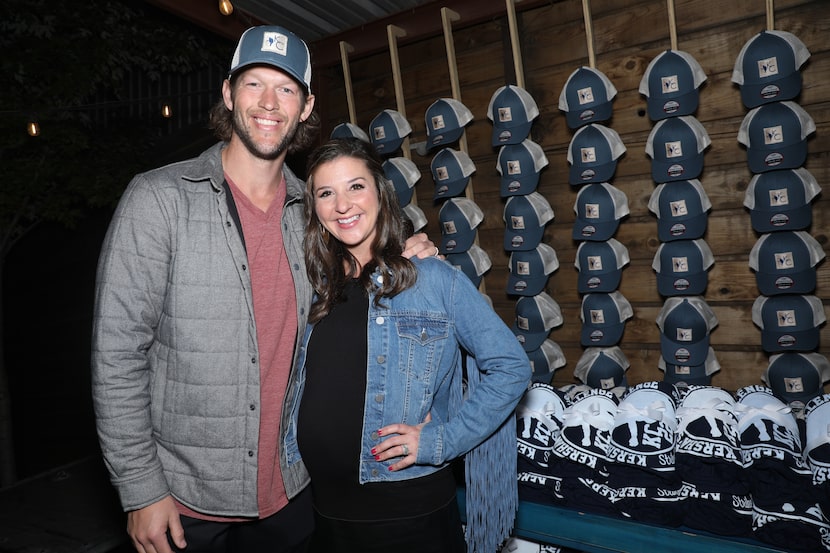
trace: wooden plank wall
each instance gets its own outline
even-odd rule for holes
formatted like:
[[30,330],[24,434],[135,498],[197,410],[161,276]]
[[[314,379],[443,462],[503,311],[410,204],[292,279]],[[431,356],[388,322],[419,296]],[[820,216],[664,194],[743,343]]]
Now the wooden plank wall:
[[[767,25],[764,0],[675,0],[677,48],[693,55],[709,77],[700,92],[700,106],[696,114],[712,140],[700,179],[712,203],[706,240],[716,257],[705,298],[720,320],[710,339],[722,368],[712,383],[729,390],[758,383],[769,359],[760,346],[760,330],[751,323],[751,306],[759,294],[747,257],[759,235],[753,231],[743,200],[751,174],[747,166],[745,149],[737,141],[738,129],[747,111],[730,76],[741,46]],[[620,345],[630,363],[629,384],[659,379],[659,330],[654,322],[663,303],[651,264],[658,245],[656,219],[646,207],[654,187],[645,145],[653,124],[645,113],[646,101],[637,90],[647,64],[671,44],[667,1],[663,0],[592,0],[591,5],[597,68],[608,76],[618,90],[610,126],[619,133],[628,151],[620,160],[612,183],[627,194],[630,210],[615,237],[627,246],[631,258],[619,289],[635,308]],[[562,347],[568,363],[554,374],[555,386],[576,382],[572,371],[583,350],[579,342],[581,297],[576,290],[577,272],[573,265],[577,244],[571,237],[577,187],[567,184],[567,149],[573,135],[558,107],[558,97],[571,71],[589,63],[581,0],[564,0],[524,9],[516,2],[526,89],[532,94],[542,112],[532,127],[531,138],[543,147],[551,164],[542,172],[539,190],[555,209],[555,219],[547,228],[544,240],[556,250],[561,265],[548,282],[547,292],[559,303],[566,321],[549,336]],[[513,323],[516,297],[506,295],[508,254],[502,249],[504,200],[500,196],[496,161],[498,151],[490,145],[491,124],[485,115],[490,98],[501,85],[516,82],[506,10],[501,17],[464,28],[462,12],[453,32],[463,102],[476,117],[466,130],[469,153],[478,168],[471,181],[475,200],[486,215],[477,237],[494,264],[483,282],[496,310],[506,322]],[[830,178],[830,4],[827,0],[776,0],[773,27],[796,34],[809,48],[812,57],[802,69],[804,89],[797,101],[816,120],[817,132],[808,139],[809,156],[805,165],[825,188]],[[413,129],[411,141],[425,141],[424,112],[435,99],[452,96],[444,39],[439,35],[401,42],[399,50],[407,117]],[[397,109],[388,51],[349,59],[358,125],[365,129],[380,110]],[[317,68],[325,136],[336,125],[349,119],[341,65]],[[431,156],[411,155],[423,174],[416,188],[419,205],[430,221],[426,229],[435,242],[439,241],[438,207],[432,200]],[[826,248],[830,222],[830,194],[825,192],[813,202],[814,223],[809,232]],[[830,302],[830,272],[827,261],[819,265],[816,295]],[[820,352],[830,356],[830,328],[822,329]],[[406,17],[394,23],[406,30]]]

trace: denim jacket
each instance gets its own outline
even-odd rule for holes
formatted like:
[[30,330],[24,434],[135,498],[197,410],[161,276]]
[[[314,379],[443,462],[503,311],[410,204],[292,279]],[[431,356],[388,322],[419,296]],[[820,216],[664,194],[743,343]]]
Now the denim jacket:
[[[414,261],[419,272],[416,284],[393,298],[382,299],[380,306],[375,306],[373,297],[369,299],[367,382],[359,475],[360,483],[415,478],[434,472],[451,460],[463,455],[486,439],[510,416],[528,384],[531,371],[527,356],[511,331],[464,274],[447,263],[435,258]],[[422,423],[429,412],[433,418],[421,431],[416,464],[403,470],[391,472],[386,468],[399,459],[377,462],[370,450],[386,437],[378,437],[377,429],[393,423],[416,425]],[[462,357],[460,347],[471,355],[483,376],[475,391],[462,401]],[[300,401],[295,401],[291,427],[285,438],[289,461],[299,454],[296,442],[297,407]],[[305,355],[313,325],[308,325],[298,361],[300,385],[296,391],[301,395],[305,380]]]

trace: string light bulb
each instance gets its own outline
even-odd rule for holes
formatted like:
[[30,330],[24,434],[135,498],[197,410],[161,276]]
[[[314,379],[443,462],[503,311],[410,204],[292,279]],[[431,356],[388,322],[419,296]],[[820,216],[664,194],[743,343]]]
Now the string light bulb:
[[162,107],[161,113],[164,118],[171,118],[172,116],[172,109],[169,103],[164,103]]
[[37,120],[30,120],[27,125],[27,131],[30,136],[35,137],[40,136],[40,128],[39,124]]
[[219,0],[219,10],[223,15],[228,16],[232,14],[234,9],[233,5],[230,0]]

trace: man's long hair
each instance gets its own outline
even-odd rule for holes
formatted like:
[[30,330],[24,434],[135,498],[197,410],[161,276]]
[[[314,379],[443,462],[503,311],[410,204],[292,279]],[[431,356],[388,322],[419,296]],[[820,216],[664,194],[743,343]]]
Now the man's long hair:
[[[321,121],[316,111],[312,111],[307,119],[298,123],[297,131],[287,149],[287,154],[291,155],[308,150],[316,144],[321,126]],[[226,106],[222,98],[211,107],[209,114],[209,127],[214,131],[214,135],[221,141],[230,142],[233,131],[233,113]],[[305,106],[307,99],[307,94],[301,88],[301,105]],[[230,83],[233,91],[239,73],[231,78]]]
[[[356,260],[343,244],[328,232],[316,216],[315,209],[314,179],[316,170],[323,164],[342,157],[354,158],[364,162],[374,180],[379,201],[379,209],[375,236],[371,245],[372,260],[361,269],[360,282],[367,292],[375,292],[375,304],[379,305],[382,297],[391,297],[412,286],[417,279],[417,272],[413,264],[402,256],[404,244],[411,231],[411,225],[405,220],[392,184],[386,179],[380,159],[372,146],[364,141],[356,138],[341,138],[331,140],[319,147],[310,155],[307,167],[308,175],[305,194],[305,208],[307,225],[304,242],[305,258],[308,275],[317,296],[309,315],[309,322],[315,322],[327,315],[333,306],[340,298],[347,278],[357,277],[358,265]],[[382,276],[381,282],[373,282],[370,277],[377,270]]]

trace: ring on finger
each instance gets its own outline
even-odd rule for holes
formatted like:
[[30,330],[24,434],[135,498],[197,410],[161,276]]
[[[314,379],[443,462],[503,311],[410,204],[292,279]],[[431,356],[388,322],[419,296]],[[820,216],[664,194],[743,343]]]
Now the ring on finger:
[[403,452],[403,456],[408,456],[409,454],[409,449],[407,444],[401,444],[401,447]]

